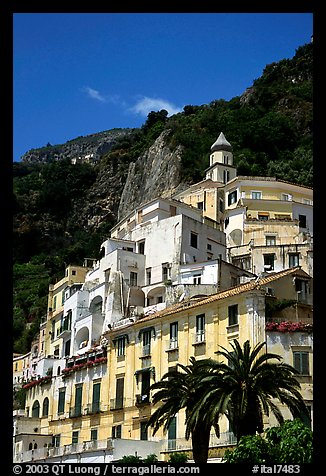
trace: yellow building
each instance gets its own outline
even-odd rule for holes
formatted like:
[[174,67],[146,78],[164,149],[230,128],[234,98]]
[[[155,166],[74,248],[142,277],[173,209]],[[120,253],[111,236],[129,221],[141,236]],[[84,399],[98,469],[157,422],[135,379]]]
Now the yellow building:
[[61,357],[62,353],[69,356],[70,348],[70,341],[69,336],[63,335],[64,331],[70,330],[69,316],[64,316],[64,301],[84,283],[86,274],[91,268],[84,266],[77,266],[69,265],[65,270],[65,276],[56,283],[49,285],[47,322],[40,326],[43,339],[43,348],[40,357],[50,356]]
[[182,201],[202,211],[204,217],[209,220],[215,220],[226,234],[227,260],[231,263],[256,274],[272,271],[277,272],[290,267],[299,266],[309,274],[313,276],[313,188],[270,177],[238,176],[233,161],[232,147],[222,132],[211,148],[210,166],[206,171],[206,178],[174,196],[174,199]]
[[[192,444],[184,439],[184,412],[180,412],[166,435],[161,431],[153,437],[151,429],[147,429],[146,424],[152,411],[150,385],[161,379],[164,374],[179,363],[187,365],[190,357],[203,358],[217,358],[216,353],[222,346],[231,351],[230,343],[236,338],[242,345],[248,338],[252,346],[266,340],[268,351],[277,351],[286,361],[299,369],[305,403],[312,409],[312,334],[311,277],[297,266],[259,279],[249,279],[245,283],[201,299],[195,299],[181,302],[149,316],[136,320],[126,319],[116,322],[102,337],[100,345],[81,355],[68,358],[63,368],[60,360],[54,362],[52,377],[32,384],[27,391],[26,416],[40,419],[40,439],[46,435],[55,448],[48,451],[55,454],[65,447],[65,455],[73,454],[75,446],[82,443],[93,448],[107,447],[108,441],[122,440],[127,455],[131,442],[161,442],[160,459],[167,459],[168,452],[179,450],[190,450]],[[225,417],[221,422],[221,437],[218,441],[212,434],[210,456],[217,455],[223,446],[236,442]],[[267,303],[283,299],[295,300],[295,305],[285,309],[276,316],[271,314]],[[296,331],[282,331],[276,326],[289,321],[297,322]],[[306,292],[298,299],[298,288]],[[266,419],[266,425],[274,424],[273,420]]]

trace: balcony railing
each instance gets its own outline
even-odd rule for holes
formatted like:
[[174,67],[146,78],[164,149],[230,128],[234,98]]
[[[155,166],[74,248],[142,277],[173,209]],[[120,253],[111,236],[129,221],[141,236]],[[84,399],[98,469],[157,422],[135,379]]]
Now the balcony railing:
[[[169,439],[164,442],[162,447],[162,451],[164,452],[176,450],[184,450],[184,451],[192,449],[191,439],[187,440],[184,438],[178,438],[176,439]],[[235,435],[231,432],[225,432],[220,434],[220,438],[217,438],[215,434],[210,434],[209,446],[210,448],[228,445],[235,445],[237,441]]]
[[105,412],[108,410],[108,405],[104,404],[101,402],[93,402],[89,404],[84,408],[84,414],[89,415]]
[[137,406],[150,403],[150,399],[149,394],[137,394],[136,396],[136,400],[135,402],[136,406]]
[[81,405],[79,406],[77,406],[70,408],[69,413],[69,418],[74,418],[82,416],[82,409]]
[[195,339],[194,343],[197,344],[204,343],[205,341],[205,331],[203,330],[199,331],[197,331],[195,335]]
[[171,338],[168,343],[168,346],[167,351],[170,351],[178,349],[178,340],[175,336],[175,338]]
[[104,450],[112,451],[114,446],[113,440],[109,438],[105,440],[98,440],[86,441],[79,443],[71,444],[58,447],[52,447],[48,448],[46,447],[28,451],[21,453],[17,454],[14,458],[14,463],[21,463],[29,461],[45,460],[47,458],[69,455],[70,454],[78,454],[82,453],[86,451],[99,450],[99,449]]
[[125,403],[126,403],[124,398],[122,396],[121,398],[111,399],[110,400],[110,410],[117,410],[121,409],[125,407]]

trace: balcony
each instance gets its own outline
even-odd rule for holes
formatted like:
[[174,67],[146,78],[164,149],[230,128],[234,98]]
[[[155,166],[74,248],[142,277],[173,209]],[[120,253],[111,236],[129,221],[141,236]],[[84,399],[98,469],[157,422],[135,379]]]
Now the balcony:
[[125,400],[122,396],[121,398],[111,399],[110,400],[110,410],[119,410],[124,408],[125,406]]
[[82,409],[81,405],[79,406],[77,406],[70,408],[69,413],[69,418],[74,418],[82,416]]
[[146,344],[142,346],[141,354],[140,358],[143,358],[150,357],[151,353],[151,346],[150,344]]
[[178,350],[178,342],[177,338],[171,338],[168,343],[168,348],[167,346],[166,352],[168,352]]
[[113,442],[111,438],[104,440],[100,440],[86,441],[79,443],[71,444],[58,447],[49,447],[51,448],[44,447],[18,454],[14,458],[14,463],[21,463],[31,461],[43,461],[48,458],[55,457],[60,457],[74,454],[78,454],[83,453],[86,451],[103,450],[107,450],[112,452],[113,448]]
[[90,415],[102,413],[107,411],[108,409],[108,405],[104,404],[101,402],[95,402],[88,404],[84,409],[84,414],[86,415]]
[[[187,440],[184,438],[179,438],[175,439],[169,439],[164,442],[162,448],[162,452],[167,452],[175,450],[180,451],[180,450],[187,451],[192,451],[191,439]],[[224,446],[232,446],[236,445],[237,440],[232,432],[222,432],[219,439],[213,432],[210,436],[209,444],[209,448]]]
[[145,404],[149,404],[150,403],[150,399],[149,394],[137,394],[136,397],[135,405],[137,406],[141,406]]
[[205,331],[201,330],[203,331],[197,331],[194,337],[194,341],[192,345],[197,345],[204,344],[205,342]]

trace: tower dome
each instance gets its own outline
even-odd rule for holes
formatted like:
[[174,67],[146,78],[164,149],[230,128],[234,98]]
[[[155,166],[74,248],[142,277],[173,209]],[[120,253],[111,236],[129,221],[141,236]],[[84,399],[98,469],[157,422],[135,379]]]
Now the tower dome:
[[231,145],[226,139],[223,133],[222,131],[216,140],[211,147],[211,152],[224,150],[222,151],[228,151],[232,152],[232,150],[233,150]]

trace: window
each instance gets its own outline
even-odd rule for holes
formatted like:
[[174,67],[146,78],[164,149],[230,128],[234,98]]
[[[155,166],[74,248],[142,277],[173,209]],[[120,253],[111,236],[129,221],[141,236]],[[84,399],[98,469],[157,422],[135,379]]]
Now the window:
[[165,281],[170,279],[171,277],[171,272],[170,265],[167,263],[163,263],[162,266],[162,281]]
[[142,421],[140,424],[140,439],[143,440],[148,440],[148,434],[147,421]]
[[77,444],[78,444],[79,434],[79,432],[77,431],[73,431],[72,434],[72,445]]
[[264,270],[267,271],[274,270],[274,265],[275,255],[273,254],[265,254],[263,255],[264,261]]
[[150,355],[151,351],[151,332],[149,329],[148,331],[144,331],[142,334],[142,340],[143,352],[143,356],[148,355]]
[[101,383],[99,382],[95,383],[93,383],[93,387],[92,404],[92,412],[94,413],[98,413],[100,410],[100,399]]
[[49,401],[48,397],[45,397],[45,398],[43,402],[42,415],[44,417],[48,416],[49,408]]
[[53,310],[57,310],[56,309],[57,296],[54,296],[53,301]]
[[304,215],[300,215],[299,213],[299,227],[301,228],[305,228],[307,227],[306,220],[306,216]]
[[238,305],[236,304],[228,307],[228,325],[230,326],[238,324]]
[[190,235],[190,246],[194,248],[198,248],[198,234],[193,232],[191,232]]
[[144,255],[145,247],[145,241],[142,241],[138,243],[138,253]]
[[295,278],[295,288],[296,292],[301,296],[298,296],[299,301],[300,300],[304,300],[306,295],[308,294],[308,283],[306,280],[298,279],[300,278]]
[[292,201],[292,196],[291,194],[287,194],[283,193],[282,196],[282,200],[287,201]]
[[293,367],[302,375],[309,375],[309,352],[305,351],[294,351],[293,354]]
[[205,339],[205,314],[201,314],[196,316],[196,342],[203,342]]
[[117,356],[120,357],[125,355],[125,342],[126,344],[125,336],[122,336],[117,339]]
[[72,270],[72,275],[75,276],[76,274],[76,270]]
[[267,212],[258,212],[258,220],[263,221],[267,221],[269,218],[269,213]]
[[289,268],[299,266],[299,253],[289,253]]
[[223,170],[223,182],[225,185],[228,181],[229,183],[230,177],[230,172],[227,170]]
[[137,273],[135,272],[130,272],[130,286],[137,286]]
[[39,418],[40,409],[40,405],[38,400],[36,400],[33,405],[32,408],[32,417],[37,418]]
[[200,273],[198,274],[194,274],[193,277],[193,284],[201,284],[201,277],[202,277]]
[[146,285],[150,285],[151,283],[151,268],[147,268],[146,271]]
[[209,243],[207,243],[207,250],[210,251],[212,250],[212,245]]
[[177,430],[176,426],[177,426],[176,422],[176,418],[175,416],[171,418],[170,423],[168,427],[168,450],[172,450],[176,449],[176,436]]
[[142,372],[141,377],[141,402],[143,403],[147,403],[149,402],[150,386],[150,372],[149,370],[147,371]]
[[81,415],[82,413],[82,385],[79,385],[75,387],[75,399],[74,416],[76,417]]
[[56,435],[53,435],[52,438],[52,446],[55,447],[60,447],[60,434]]
[[197,208],[201,210],[204,210],[204,203],[202,200],[201,202],[197,202]]
[[223,213],[224,211],[224,201],[221,199],[219,199],[219,211]]
[[174,349],[178,347],[178,322],[175,322],[170,324],[170,342],[169,347],[170,349]]
[[91,441],[97,441],[98,437],[98,430],[96,429],[91,429],[91,433],[90,437]]
[[116,394],[115,409],[123,408],[123,404],[124,386],[124,377],[120,377],[122,378],[117,378],[116,383]]
[[229,206],[237,202],[237,192],[236,190],[234,191],[229,193],[228,196],[228,204]]
[[121,439],[122,429],[122,425],[120,424],[121,425],[112,426],[112,438],[115,439]]
[[252,191],[251,194],[251,198],[254,199],[262,199],[262,192],[260,191]]
[[65,388],[61,388],[63,389],[59,389],[58,407],[58,414],[60,414],[64,413],[65,403]]
[[266,242],[266,246],[276,246],[276,236],[274,235],[266,235],[265,238]]

